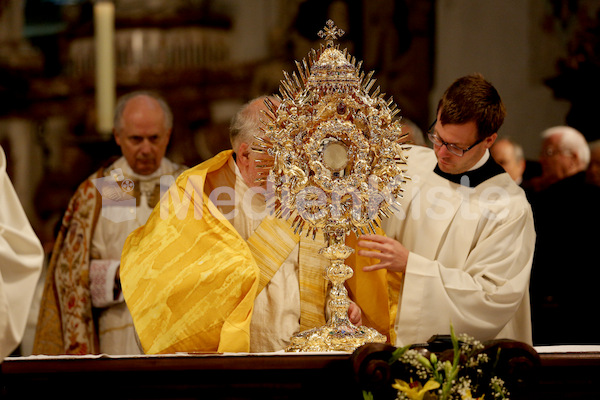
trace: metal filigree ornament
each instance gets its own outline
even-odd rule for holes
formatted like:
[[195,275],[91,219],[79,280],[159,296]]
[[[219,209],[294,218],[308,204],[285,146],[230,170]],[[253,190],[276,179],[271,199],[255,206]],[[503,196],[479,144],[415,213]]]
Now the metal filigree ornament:
[[318,33],[326,42],[319,51],[311,50],[307,61],[297,62],[298,74],[285,72],[280,88],[279,106],[266,99],[267,110],[263,137],[256,137],[253,149],[262,154],[256,163],[267,171],[258,180],[267,181],[270,206],[277,217],[287,219],[296,233],[314,237],[321,229],[327,246],[319,252],[331,262],[324,274],[331,283],[328,303],[332,316],[325,326],[301,332],[293,336],[287,351],[352,351],[365,343],[386,341],[386,337],[370,327],[352,325],[347,314],[350,301],[344,284],[354,273],[344,260],[355,251],[344,243],[350,231],[356,234],[375,233],[381,217],[389,217],[398,206],[394,199],[400,196],[407,178],[405,174],[406,161],[402,142],[406,135],[402,133],[400,120],[394,118],[399,111],[391,98],[386,101],[378,88],[369,94],[374,83],[373,72],[366,75],[360,71],[361,63],[333,42],[345,33],[328,20],[326,28]]

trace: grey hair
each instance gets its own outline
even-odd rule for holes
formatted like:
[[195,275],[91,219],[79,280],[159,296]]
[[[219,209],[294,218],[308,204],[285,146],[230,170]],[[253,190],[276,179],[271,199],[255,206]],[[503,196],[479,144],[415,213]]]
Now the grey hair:
[[122,118],[124,110],[127,104],[132,99],[141,96],[146,96],[156,100],[163,111],[165,119],[165,124],[164,128],[168,130],[172,129],[173,125],[173,115],[171,110],[165,99],[157,93],[150,91],[139,90],[128,93],[120,97],[117,102],[115,109],[113,125],[115,132],[119,133],[123,127]]
[[249,101],[243,105],[233,118],[230,127],[230,140],[232,148],[235,152],[239,151],[239,148],[242,143],[252,144],[255,136],[262,136],[262,130],[266,117],[259,111],[267,109],[264,103],[265,98],[269,98],[275,105],[279,105],[279,100],[271,96],[259,96]]
[[497,139],[496,142],[497,143],[502,140],[504,140],[511,144],[513,148],[514,154],[516,161],[520,161],[524,160],[524,152],[523,147],[510,137],[508,136],[502,136]]
[[570,151],[577,155],[580,162],[580,169],[586,169],[590,161],[591,156],[589,147],[583,134],[574,128],[567,126],[556,126],[544,130],[541,135],[544,140],[556,134],[560,135],[560,140],[559,144],[562,149]]

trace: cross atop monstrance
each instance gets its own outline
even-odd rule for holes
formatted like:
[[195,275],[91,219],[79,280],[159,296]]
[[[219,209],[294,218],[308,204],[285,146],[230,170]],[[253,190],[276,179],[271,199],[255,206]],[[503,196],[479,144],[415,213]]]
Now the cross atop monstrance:
[[326,40],[328,45],[332,44],[334,40],[341,38],[345,33],[345,31],[335,26],[334,22],[331,20],[326,21],[326,27],[318,32],[318,36],[323,39]]

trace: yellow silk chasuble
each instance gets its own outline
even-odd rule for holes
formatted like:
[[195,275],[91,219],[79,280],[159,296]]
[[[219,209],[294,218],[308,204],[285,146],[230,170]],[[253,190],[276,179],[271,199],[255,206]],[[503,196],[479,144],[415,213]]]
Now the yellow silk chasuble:
[[[156,207],[146,225],[133,232],[125,243],[121,265],[121,277],[124,295],[131,312],[140,341],[146,353],[193,352],[244,352],[249,350],[249,330],[254,300],[301,238],[291,232],[289,222],[266,217],[246,243],[203,192],[206,176],[224,166],[231,156],[231,151],[226,151],[184,173]],[[317,252],[323,243],[301,240],[300,247],[301,330],[323,325],[326,284],[322,274],[323,262]],[[369,321],[389,320],[387,303],[368,307]],[[386,288],[378,287],[372,290],[387,292]],[[366,286],[362,293],[373,293]],[[372,318],[372,314],[383,314]]]
[[205,179],[207,174],[222,167],[230,156],[230,151],[218,155],[181,175],[154,210],[146,224],[132,233],[125,243],[121,263],[121,278],[124,296],[132,315],[141,344],[146,353],[166,353],[179,351],[204,352],[249,351],[249,327],[253,304],[258,284],[259,271],[247,246],[235,230],[209,200],[203,189]]

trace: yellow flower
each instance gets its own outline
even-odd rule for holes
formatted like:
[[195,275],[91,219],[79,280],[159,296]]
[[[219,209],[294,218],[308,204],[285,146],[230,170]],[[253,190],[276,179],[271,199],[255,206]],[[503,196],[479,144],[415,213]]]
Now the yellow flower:
[[468,388],[462,396],[462,400],[482,400],[484,399],[484,395],[483,395],[479,398],[473,398],[470,390]]
[[423,400],[425,394],[431,390],[437,389],[441,386],[436,380],[430,379],[424,386],[419,382],[413,382],[411,377],[410,384],[402,380],[396,379],[394,384],[391,386],[394,388],[405,393],[409,399],[414,400]]

